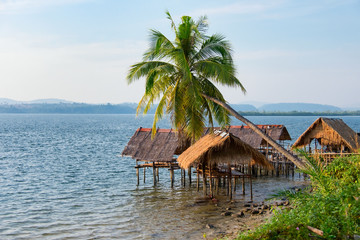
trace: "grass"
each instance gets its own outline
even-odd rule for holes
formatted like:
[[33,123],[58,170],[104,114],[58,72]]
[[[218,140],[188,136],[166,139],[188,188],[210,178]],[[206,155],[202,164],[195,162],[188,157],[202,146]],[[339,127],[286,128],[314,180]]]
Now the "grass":
[[[355,234],[360,236],[360,156],[345,157],[336,159],[326,167],[313,159],[305,156],[309,163],[308,168],[302,172],[309,175],[311,182],[311,186],[307,189],[297,192],[291,190],[282,192],[281,195],[287,197],[290,201],[292,208],[274,209],[274,215],[267,223],[252,231],[240,234],[237,238],[238,240],[253,239],[354,239]],[[323,233],[321,236],[309,230],[308,226],[318,229]]]

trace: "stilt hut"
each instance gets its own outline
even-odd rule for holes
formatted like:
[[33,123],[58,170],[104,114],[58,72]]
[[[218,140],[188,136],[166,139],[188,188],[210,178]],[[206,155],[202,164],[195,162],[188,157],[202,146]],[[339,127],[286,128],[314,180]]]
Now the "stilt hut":
[[232,197],[232,180],[236,178],[242,178],[244,183],[245,178],[250,178],[251,194],[252,199],[251,171],[246,174],[235,170],[237,165],[247,165],[250,167],[256,163],[270,169],[272,168],[272,164],[265,158],[265,156],[249,145],[237,137],[230,133],[217,130],[213,133],[207,134],[186,150],[177,158],[180,168],[187,169],[192,166],[196,166],[196,171],[198,175],[198,183],[199,181],[199,175],[202,175],[203,181],[203,186],[204,194],[207,194],[207,178],[209,179],[210,195],[213,196],[214,192],[214,179],[216,183],[221,178],[226,178],[229,186],[229,196]]
[[322,156],[326,160],[330,160],[335,157],[339,155],[351,153],[358,153],[360,146],[360,139],[357,133],[350,128],[342,119],[324,118],[320,117],[296,140],[292,147],[293,149],[298,148],[303,148],[309,152],[314,154],[318,156]]
[[136,160],[137,181],[137,185],[139,185],[139,169],[144,168],[144,183],[145,181],[145,168],[153,168],[154,186],[159,179],[159,175],[158,172],[159,168],[168,168],[170,171],[170,177],[173,184],[173,170],[179,169],[176,160],[176,155],[180,154],[188,147],[187,143],[182,142],[180,143],[176,132],[171,129],[157,129],[155,136],[152,138],[152,128],[144,128],[140,127],[134,134],[122,152],[122,156],[129,156]]
[[[275,171],[271,171],[271,175],[280,176],[281,173],[287,176],[290,176],[290,171],[292,171],[292,175],[294,175],[294,171],[295,165],[270,145],[260,136],[247,126],[231,126],[226,130],[239,138],[245,142],[265,155],[267,159],[271,162],[274,167]],[[257,125],[261,130],[284,147],[285,147],[286,142],[291,140],[290,134],[288,133],[287,128],[283,125]],[[269,175],[269,171],[265,168],[259,165],[255,165],[252,169],[253,173],[253,176]]]

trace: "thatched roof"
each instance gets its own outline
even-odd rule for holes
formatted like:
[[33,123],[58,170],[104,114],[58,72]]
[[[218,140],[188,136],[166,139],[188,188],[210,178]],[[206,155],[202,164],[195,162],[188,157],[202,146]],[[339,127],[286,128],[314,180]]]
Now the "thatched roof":
[[[128,156],[138,160],[154,162],[168,162],[173,161],[174,155],[179,155],[191,144],[187,143],[180,143],[177,132],[170,129],[158,129],[153,139],[151,139],[151,128],[143,128],[139,127],[133,135],[121,154],[124,156]],[[260,148],[261,145],[265,145],[266,143],[263,139],[247,126],[231,126],[226,130],[228,131],[254,148]],[[275,140],[291,140],[289,133],[283,125],[256,125],[261,129],[270,135]],[[204,129],[204,135],[208,134],[211,130],[211,128]],[[214,128],[219,130],[221,128]]]
[[158,129],[153,139],[151,139],[151,128],[142,128],[140,127],[131,138],[127,145],[123,150],[122,155],[126,156],[130,156],[135,159],[140,160],[156,162],[169,162],[173,161],[174,154],[179,154],[182,152],[179,146],[178,141],[177,132],[170,129]]
[[179,156],[177,160],[180,167],[186,169],[190,167],[194,163],[207,163],[207,161],[211,161],[211,163],[246,164],[250,163],[253,164],[258,164],[266,167],[271,169],[272,167],[271,163],[266,159],[264,155],[259,152],[248,144],[244,142],[237,137],[232,134],[216,130],[214,133],[207,134],[186,150]]
[[296,141],[293,145],[293,148],[299,148],[303,147],[307,145],[314,139],[318,139],[322,146],[333,146],[338,147],[342,145],[348,147],[351,152],[357,152],[360,146],[360,140],[356,132],[355,132],[341,119],[322,118],[318,118]]
[[[247,126],[231,126],[228,128],[226,130],[242,140],[251,146],[258,149],[259,148],[263,145],[266,145],[266,141],[260,136]],[[257,125],[257,127],[261,129],[263,132],[267,133],[270,137],[276,141],[285,140],[291,140],[290,134],[288,132],[285,126],[283,125]],[[206,134],[211,131],[209,127],[206,131]],[[217,130],[220,128],[214,128]]]

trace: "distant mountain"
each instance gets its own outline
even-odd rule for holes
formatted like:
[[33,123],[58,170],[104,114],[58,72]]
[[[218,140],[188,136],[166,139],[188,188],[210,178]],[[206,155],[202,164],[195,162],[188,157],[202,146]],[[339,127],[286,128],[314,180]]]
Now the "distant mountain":
[[26,103],[28,104],[4,104],[0,105],[0,113],[29,113],[40,114],[38,113],[45,114],[133,114],[137,112],[135,108],[120,104],[115,105],[109,104],[104,104],[96,105],[92,104],[70,103],[57,103],[53,104],[41,103],[32,104]]
[[61,99],[36,99],[38,100],[34,100],[26,102],[26,103],[33,104],[51,104],[68,103],[74,103],[74,102]]
[[5,98],[0,98],[0,104],[36,104],[50,104],[67,103],[74,103],[74,102],[61,99],[40,99],[29,101],[19,101],[11,99]]
[[20,102],[18,101],[6,98],[0,98],[0,104],[17,104]]
[[[78,103],[60,99],[42,99],[30,101],[20,101],[4,98],[0,98],[0,113],[53,113],[76,114],[132,114],[136,113],[137,103],[107,104],[92,104]],[[305,103],[278,103],[276,104],[266,104],[258,108],[251,104],[230,104],[234,110],[248,114],[253,114],[258,115],[264,113],[275,114],[277,113],[292,114],[292,112],[305,113],[305,112],[310,113],[338,113],[344,111],[344,110],[336,106],[328,105]],[[158,104],[154,104],[148,112],[150,114],[154,114]]]
[[335,106],[329,105],[316,104],[308,103],[279,103],[275,104],[267,104],[262,106],[258,108],[259,111],[272,112],[289,112],[293,111],[304,112],[329,112],[344,111],[340,108]]
[[254,106],[250,104],[230,104],[230,105],[235,111],[246,112],[251,112],[258,111],[258,109]]

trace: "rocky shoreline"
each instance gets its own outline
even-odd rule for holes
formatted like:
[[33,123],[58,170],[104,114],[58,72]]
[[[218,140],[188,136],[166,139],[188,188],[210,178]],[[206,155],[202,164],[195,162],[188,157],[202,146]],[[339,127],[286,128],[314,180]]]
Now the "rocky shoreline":
[[256,203],[251,201],[245,202],[237,202],[233,201],[229,203],[225,206],[220,207],[221,209],[221,217],[216,222],[212,223],[207,223],[204,227],[204,231],[203,238],[206,239],[233,239],[237,237],[240,232],[245,232],[253,229],[266,222],[272,215],[273,209],[278,208],[286,208],[290,207],[288,200],[282,199],[284,200],[276,200]]

